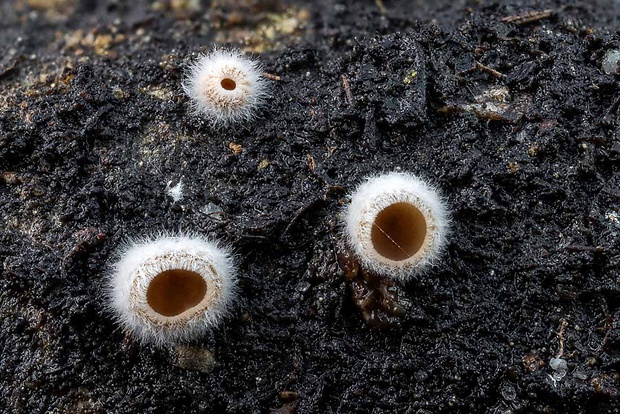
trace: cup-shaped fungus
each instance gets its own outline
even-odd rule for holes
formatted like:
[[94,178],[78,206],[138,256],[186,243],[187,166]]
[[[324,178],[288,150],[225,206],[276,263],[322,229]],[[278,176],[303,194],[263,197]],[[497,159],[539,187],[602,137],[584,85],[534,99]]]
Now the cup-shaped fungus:
[[449,219],[443,200],[434,187],[412,174],[392,172],[388,174],[372,177],[360,185],[353,194],[346,213],[346,226],[349,244],[359,261],[366,267],[377,274],[403,280],[413,275],[423,272],[438,256],[445,245]]
[[236,50],[215,50],[209,54],[200,56],[191,66],[182,86],[190,101],[191,108],[193,113],[203,117],[214,126],[225,125],[250,120],[255,116],[256,110],[265,100],[267,96],[267,84],[262,75],[262,68],[259,62],[249,59]]
[[119,260],[114,264],[109,280],[110,306],[118,321],[141,341],[164,345],[187,341],[201,336],[211,328],[217,325],[228,311],[233,298],[236,284],[235,270],[229,253],[206,239],[185,237],[163,237],[158,239],[129,244],[123,251]]

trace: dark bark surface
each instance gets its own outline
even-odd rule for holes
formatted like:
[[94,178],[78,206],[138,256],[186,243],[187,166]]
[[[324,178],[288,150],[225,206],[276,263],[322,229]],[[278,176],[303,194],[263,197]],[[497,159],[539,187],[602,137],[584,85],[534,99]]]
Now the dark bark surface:
[[[487,412],[620,412],[620,209],[618,77],[600,70],[605,53],[620,46],[615,29],[620,8],[616,1],[556,2],[425,1],[342,2],[200,1],[5,0],[1,6],[0,52],[0,401],[1,412],[271,412],[285,413],[370,412],[374,413]],[[142,346],[120,330],[107,312],[103,290],[112,254],[124,240],[179,230],[208,235],[231,245],[236,252],[241,290],[233,315],[210,336],[173,350]],[[452,233],[443,261],[426,274],[397,289],[406,314],[381,331],[366,325],[336,259],[343,239],[340,223],[348,192],[367,175],[400,169],[429,178],[446,195],[452,216]],[[271,76],[271,99],[253,123],[217,130],[191,115],[180,84],[187,64],[216,44],[255,53]],[[182,180],[184,199],[174,202],[167,190]]]

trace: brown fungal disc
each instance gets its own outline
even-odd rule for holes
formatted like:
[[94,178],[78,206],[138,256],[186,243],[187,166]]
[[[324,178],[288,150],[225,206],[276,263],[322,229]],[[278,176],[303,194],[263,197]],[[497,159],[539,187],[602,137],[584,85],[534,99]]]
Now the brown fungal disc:
[[425,218],[418,208],[411,204],[403,202],[399,202],[391,205],[379,212],[373,224],[371,232],[371,238],[374,248],[380,255],[390,260],[399,261],[408,259],[416,254],[422,247],[426,238],[427,226]]
[[147,302],[153,311],[161,315],[168,317],[177,316],[199,304],[205,298],[207,291],[207,285],[205,281],[198,273],[182,269],[172,269],[159,274],[150,282],[147,292]]
[[231,91],[236,89],[236,83],[233,79],[227,78],[225,78],[221,80],[221,85],[223,89]]

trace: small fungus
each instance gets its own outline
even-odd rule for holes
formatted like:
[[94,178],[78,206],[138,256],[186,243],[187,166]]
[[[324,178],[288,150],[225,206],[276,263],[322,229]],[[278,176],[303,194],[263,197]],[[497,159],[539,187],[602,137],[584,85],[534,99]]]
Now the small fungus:
[[200,56],[190,67],[186,78],[183,83],[183,89],[190,99],[192,112],[207,119],[213,126],[223,126],[253,119],[255,117],[257,108],[267,99],[267,81],[261,76],[262,68],[259,62],[246,57],[236,50],[215,50],[209,54]]
[[346,213],[346,224],[349,246],[361,264],[374,273],[400,280],[405,280],[409,277],[422,272],[437,259],[445,244],[449,221],[447,210],[441,197],[434,187],[412,174],[395,172],[370,178],[360,185],[353,194]]
[[179,236],[174,238],[169,236],[129,244],[123,249],[119,259],[113,266],[109,279],[110,308],[121,325],[134,334],[140,341],[153,343],[157,345],[171,345],[200,337],[210,329],[218,325],[229,309],[234,296],[236,281],[235,271],[230,253],[204,238]]

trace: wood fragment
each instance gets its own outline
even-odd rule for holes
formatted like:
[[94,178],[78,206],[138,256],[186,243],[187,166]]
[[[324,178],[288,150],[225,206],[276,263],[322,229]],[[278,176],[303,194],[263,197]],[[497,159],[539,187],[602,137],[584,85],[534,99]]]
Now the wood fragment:
[[570,252],[585,252],[596,253],[600,253],[604,252],[604,248],[601,246],[592,246],[574,245],[570,245],[565,248],[565,249]]
[[353,107],[353,96],[350,88],[350,84],[347,76],[343,74],[342,77],[343,88],[344,88],[346,98],[348,103],[350,107]]
[[19,184],[22,182],[20,178],[15,172],[9,171],[3,171],[5,172],[0,172],[0,184],[14,185]]
[[558,336],[559,346],[558,353],[557,353],[555,358],[560,358],[563,356],[564,352],[564,335],[565,329],[568,324],[565,319],[562,319],[560,328],[558,332],[556,332],[557,338]]
[[462,76],[473,72],[477,70],[487,73],[494,77],[498,79],[502,79],[506,76],[504,74],[479,62],[480,61],[474,61],[474,65],[470,68],[462,71],[457,74],[458,76]]
[[229,149],[236,155],[240,155],[243,151],[243,146],[234,142],[230,142],[229,144]]
[[308,153],[307,155],[308,167],[310,171],[314,172],[315,170],[315,166],[316,164],[314,159],[312,155]]
[[270,74],[270,73],[265,72],[261,74],[263,77],[274,81],[281,81],[281,77],[277,75]]
[[481,62],[475,61],[475,65],[476,69],[478,69],[489,74],[494,77],[498,79],[501,79],[505,77],[505,75],[498,71],[480,63]]
[[380,13],[382,14],[386,14],[387,12],[387,10],[383,2],[383,0],[375,0],[375,2],[378,8]]
[[554,14],[554,10],[549,9],[541,11],[529,11],[524,14],[520,15],[515,15],[506,17],[500,20],[506,23],[512,23],[516,25],[522,25],[541,20],[550,17]]

